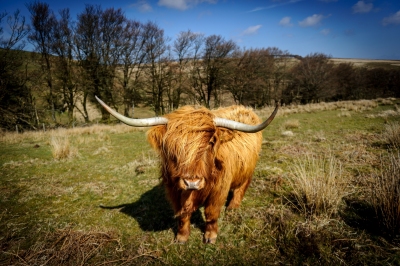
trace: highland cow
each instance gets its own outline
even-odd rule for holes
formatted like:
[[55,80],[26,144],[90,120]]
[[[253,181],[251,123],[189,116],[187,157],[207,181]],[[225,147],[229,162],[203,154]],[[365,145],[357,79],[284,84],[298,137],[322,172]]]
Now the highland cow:
[[188,240],[190,232],[190,215],[203,205],[206,225],[203,239],[204,243],[215,243],[218,231],[218,226],[217,222],[221,211],[227,200],[229,192],[232,191],[232,197],[226,209],[238,208],[250,183],[261,150],[262,136],[261,131],[272,121],[278,111],[278,105],[268,119],[262,123],[254,112],[241,106],[233,106],[211,111],[203,107],[196,108],[189,106],[185,106],[165,116],[145,119],[132,119],[121,115],[109,107],[96,97],[100,104],[115,117],[125,123],[132,126],[152,126],[147,133],[147,138],[152,147],[158,152],[161,160],[161,178],[166,190],[166,194],[173,208],[175,216],[178,220],[178,231],[175,239],[181,244]]

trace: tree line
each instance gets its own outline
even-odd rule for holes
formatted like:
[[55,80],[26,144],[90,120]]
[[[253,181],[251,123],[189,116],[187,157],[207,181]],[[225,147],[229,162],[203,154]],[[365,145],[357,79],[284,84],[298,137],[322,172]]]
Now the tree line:
[[[206,35],[184,30],[173,40],[164,34],[164,30],[152,21],[144,23],[126,17],[121,9],[109,8],[104,10],[98,5],[87,5],[73,20],[67,7],[56,14],[47,3],[36,1],[25,4],[30,13],[30,25],[18,10],[12,14],[0,13],[0,128],[11,130],[18,124],[21,128],[37,129],[50,115],[53,124],[58,122],[56,116],[57,112],[66,112],[70,125],[74,120],[74,113],[78,112],[86,122],[90,122],[88,103],[95,103],[94,94],[111,106],[128,116],[132,116],[134,105],[151,106],[157,116],[187,104],[199,104],[211,108],[234,103],[260,108],[278,101],[285,104],[384,97],[400,97],[400,70],[371,69],[355,66],[350,63],[333,64],[328,55],[315,53],[302,57],[292,55],[275,47],[256,49],[242,49],[235,42],[218,35]],[[24,52],[27,41],[34,47],[34,53]],[[104,121],[109,120],[109,113],[100,108]]]

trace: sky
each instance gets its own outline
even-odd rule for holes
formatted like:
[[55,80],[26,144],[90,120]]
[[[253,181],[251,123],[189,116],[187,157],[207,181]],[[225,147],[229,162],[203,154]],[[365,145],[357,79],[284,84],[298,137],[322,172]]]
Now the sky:
[[[156,23],[173,42],[180,32],[189,30],[196,33],[202,33],[206,36],[214,35],[220,35],[227,40],[233,40],[239,46],[245,49],[275,47],[293,54],[303,56],[314,53],[323,53],[334,58],[389,59],[395,59],[400,60],[400,0],[254,0],[106,0],[74,0],[62,1],[56,0],[50,1],[40,0],[49,4],[50,8],[57,13],[60,9],[69,8],[74,20],[77,14],[82,12],[86,4],[100,5],[103,10],[110,7],[121,8],[127,17],[144,23],[151,21]],[[0,0],[0,12],[6,11],[12,13],[19,9],[29,22],[30,16],[25,4],[30,0]]]

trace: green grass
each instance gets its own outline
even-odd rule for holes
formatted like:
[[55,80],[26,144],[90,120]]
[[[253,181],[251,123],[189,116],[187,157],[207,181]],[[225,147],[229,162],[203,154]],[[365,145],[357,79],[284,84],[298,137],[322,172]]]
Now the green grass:
[[[203,245],[202,240],[202,230],[204,226],[203,209],[196,212],[192,218],[191,235],[187,244],[181,245],[173,243],[176,225],[170,206],[159,183],[159,174],[157,157],[146,141],[145,131],[131,129],[120,125],[81,130],[54,131],[38,134],[2,135],[0,141],[0,264],[85,265],[155,264],[190,265],[231,265],[302,264],[315,265],[348,264],[352,265],[375,264],[400,264],[399,237],[389,238],[385,233],[364,225],[374,221],[369,214],[369,181],[381,166],[380,155],[387,153],[388,145],[382,136],[386,123],[400,121],[400,115],[385,117],[378,115],[387,110],[396,109],[393,105],[386,105],[362,111],[350,111],[350,116],[340,116],[341,109],[280,114],[263,133],[264,139],[262,152],[251,184],[239,209],[222,214],[219,222],[220,230],[216,245]],[[341,163],[343,176],[347,178],[350,194],[343,202],[337,215],[328,218],[322,215],[305,216],[294,208],[290,196],[293,189],[288,181],[293,175],[292,166],[306,154],[312,156],[326,155],[333,156]],[[57,160],[53,158],[51,148],[51,137],[56,134],[67,135],[71,146],[77,149],[79,155],[68,159]],[[290,128],[294,135],[288,138],[281,135],[288,120],[297,121],[296,126]]]

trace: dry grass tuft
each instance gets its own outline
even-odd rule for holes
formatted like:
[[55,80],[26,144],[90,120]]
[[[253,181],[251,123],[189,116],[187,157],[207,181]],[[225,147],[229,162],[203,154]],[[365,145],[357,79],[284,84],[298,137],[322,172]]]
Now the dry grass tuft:
[[299,120],[295,119],[290,119],[285,122],[284,121],[283,127],[288,130],[289,129],[296,129],[300,127],[300,125]]
[[390,152],[388,158],[382,158],[381,163],[381,172],[374,175],[375,179],[371,191],[373,194],[370,198],[380,222],[385,229],[393,236],[400,234],[400,153],[394,154]]
[[70,159],[79,156],[79,154],[78,149],[70,145],[70,142],[68,136],[64,135],[55,135],[57,136],[52,136],[50,143],[51,149],[52,154],[54,159],[60,160],[65,159]]
[[322,131],[318,131],[314,133],[312,137],[313,141],[317,142],[321,142],[326,141],[326,139],[324,131],[320,130]]
[[324,215],[330,217],[337,213],[342,202],[342,198],[348,194],[347,188],[350,181],[345,179],[342,173],[342,167],[340,162],[333,156],[326,158],[318,157],[314,157],[307,155],[304,159],[300,159],[295,162],[291,170],[293,176],[288,180],[293,190],[292,189],[291,201],[296,208],[307,216],[320,215]]
[[398,122],[391,122],[386,125],[383,133],[383,137],[391,146],[399,148],[400,146],[400,123]]

